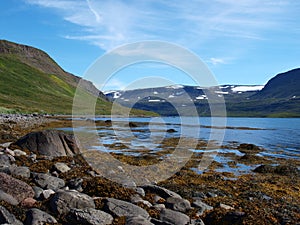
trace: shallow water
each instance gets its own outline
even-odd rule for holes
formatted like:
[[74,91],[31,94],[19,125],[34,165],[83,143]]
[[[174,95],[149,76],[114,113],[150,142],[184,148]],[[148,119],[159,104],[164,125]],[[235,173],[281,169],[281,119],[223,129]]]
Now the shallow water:
[[[189,148],[191,151],[200,153],[209,152],[223,153],[216,156],[213,160],[224,166],[215,169],[216,172],[228,172],[237,175],[245,173],[249,173],[258,165],[247,165],[240,163],[236,163],[235,167],[230,167],[228,162],[233,161],[229,154],[239,157],[244,155],[235,148],[241,143],[249,143],[257,145],[265,149],[256,155],[261,156],[283,159],[295,159],[300,160],[300,119],[296,118],[214,118],[212,124],[212,118],[205,117],[197,118],[186,117],[182,118],[176,117],[163,117],[161,118],[112,118],[113,127],[101,126],[97,126],[97,132],[99,139],[99,145],[90,146],[100,151],[135,156],[150,154],[164,150],[161,145],[162,141],[166,138],[179,137],[185,137],[198,139],[207,141],[211,139],[216,140],[217,146],[223,145],[224,147],[217,147],[210,150],[203,149]],[[78,127],[79,131],[91,132],[91,127]],[[129,127],[127,122],[140,122],[137,127]],[[175,129],[174,133],[167,132],[168,129]],[[109,118],[96,118],[96,120],[106,120]],[[202,173],[204,171],[197,171],[197,167],[192,170]]]
[[[207,128],[202,126],[211,126],[211,118],[207,117],[203,117],[199,118],[199,123],[194,123],[196,119],[187,117],[183,120],[178,117],[163,117],[156,121],[151,118],[113,118],[113,121],[149,122],[150,122],[150,132],[135,132],[136,141],[143,140],[145,147],[153,142],[155,138],[164,136],[165,137],[177,137],[184,136],[208,140],[212,132],[224,132],[223,144],[226,145],[233,142],[244,143],[251,143],[262,147],[266,149],[265,155],[283,158],[285,157],[300,159],[300,118],[226,118],[226,126],[231,128],[229,129],[225,129]],[[124,136],[128,135],[128,129],[122,133],[123,132],[117,132],[117,136],[122,139],[124,134]],[[220,120],[220,127],[223,127],[222,119],[216,117],[217,121],[214,125],[218,125],[218,120]],[[177,133],[166,133],[166,129],[175,129]],[[142,129],[147,130],[148,126],[135,128],[135,129],[140,130]],[[108,118],[97,118],[97,120],[105,120]],[[237,129],[231,129],[234,127],[239,128]],[[245,127],[251,128],[247,130]]]

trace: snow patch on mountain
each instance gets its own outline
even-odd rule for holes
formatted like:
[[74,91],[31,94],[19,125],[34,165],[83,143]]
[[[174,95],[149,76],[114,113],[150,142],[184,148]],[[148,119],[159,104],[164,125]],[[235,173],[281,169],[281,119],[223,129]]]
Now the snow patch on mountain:
[[254,91],[258,91],[262,90],[264,86],[263,85],[260,85],[256,86],[238,86],[234,87],[231,89],[233,93],[234,92],[239,92]]

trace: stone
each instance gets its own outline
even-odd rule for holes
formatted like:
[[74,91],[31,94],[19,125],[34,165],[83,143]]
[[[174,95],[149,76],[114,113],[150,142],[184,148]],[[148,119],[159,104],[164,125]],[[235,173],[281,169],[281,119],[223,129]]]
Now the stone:
[[18,205],[19,203],[13,196],[4,192],[0,189],[0,200],[3,201],[4,201],[10,204],[11,205]]
[[135,189],[136,193],[140,194],[139,195],[144,197],[145,196],[145,192],[143,188],[138,187],[136,188]]
[[243,144],[241,144],[237,147],[239,151],[243,153],[254,154],[261,152],[264,149],[260,147],[253,144],[241,143]]
[[33,205],[35,205],[37,201],[35,199],[31,198],[27,198],[25,199],[21,202],[21,206],[27,208],[31,208],[35,206]]
[[163,204],[157,204],[153,206],[153,208],[159,211],[162,211],[160,210],[165,209],[165,205]]
[[127,216],[125,225],[154,225],[154,224],[150,222],[150,221],[145,218],[141,216],[131,216],[133,217],[128,217]]
[[0,167],[9,167],[12,163],[11,159],[8,155],[4,154],[2,155],[0,155]]
[[15,216],[8,211],[5,207],[1,206],[0,207],[0,224],[6,224],[19,225],[23,225],[23,223],[21,221],[17,220]]
[[82,186],[83,180],[82,178],[74,178],[76,179],[71,179],[67,184],[67,186],[71,189],[76,190],[80,192],[84,191],[83,190]]
[[198,200],[194,200],[192,204],[192,206],[198,209],[197,215],[198,214],[200,216],[201,216],[207,211],[213,210],[213,207],[208,205],[200,200],[201,199],[196,199]]
[[33,198],[35,193],[34,192],[31,186],[20,180],[14,178],[4,173],[0,173],[0,190],[5,193],[12,196],[12,197],[16,199],[18,203],[22,201],[26,198]]
[[70,170],[72,169],[67,165],[65,163],[57,162],[59,163],[55,163],[53,167],[54,170],[60,173],[65,173],[69,171]]
[[64,190],[60,190],[54,194],[50,201],[50,206],[53,212],[57,213],[58,214],[65,214],[69,213],[72,208],[82,209],[89,208],[95,208],[95,204],[92,198],[86,194],[80,193],[76,191]]
[[150,217],[147,211],[143,209],[140,207],[128,202],[112,198],[106,198],[105,201],[105,205],[104,209],[105,211],[118,217],[126,216],[141,216],[148,219]]
[[57,221],[54,217],[47,213],[36,208],[33,208],[26,212],[26,214],[25,225],[36,225],[49,224],[53,224],[57,223]]
[[16,150],[15,148],[14,153],[16,157],[22,156],[26,156],[27,154],[27,153],[21,150],[17,149]]
[[113,222],[113,217],[109,214],[103,211],[94,209],[92,208],[89,208],[85,209],[71,209],[68,215],[69,220],[75,224],[95,225],[99,225],[99,224],[103,225],[110,224]]
[[35,193],[34,197],[35,199],[39,199],[43,191],[43,189],[37,186],[33,186],[33,189]]
[[203,221],[199,218],[200,219],[195,219],[191,220],[191,225],[205,225]]
[[33,173],[33,176],[34,182],[42,188],[45,189],[51,189],[55,191],[65,186],[65,184],[64,180],[61,179],[47,174],[41,173]]
[[177,132],[175,129],[171,128],[172,129],[167,129],[167,133],[173,133]]
[[131,202],[134,204],[142,203],[143,204],[150,208],[151,206],[152,208],[152,205],[149,201],[143,200],[139,195],[135,195],[131,197]]
[[163,209],[161,212],[160,216],[160,220],[163,222],[167,222],[171,224],[182,225],[184,225],[189,224],[190,220],[190,218],[186,215],[180,212],[171,210],[169,209]]
[[150,220],[153,224],[158,225],[174,225],[168,222],[164,222],[155,218],[151,218],[151,220]]
[[51,198],[49,197],[54,194],[55,194],[55,191],[51,190],[53,189],[49,189],[47,190],[43,190],[41,196],[45,199]]
[[148,191],[152,193],[154,193],[166,199],[170,197],[183,198],[180,195],[174,192],[162,187],[155,185],[145,185],[141,187],[147,192]]
[[0,144],[0,147],[4,148],[8,148],[12,143],[13,142],[8,142]]
[[14,144],[18,146],[22,149],[26,149],[36,154],[52,157],[67,156],[72,156],[79,153],[79,149],[76,143],[75,137],[72,135],[63,133],[59,131],[53,130],[45,130],[43,131],[33,132],[26,135],[15,142]]
[[234,210],[234,208],[228,205],[220,203],[219,206],[221,208],[227,210]]
[[168,197],[170,198],[167,198],[165,204],[167,208],[177,211],[185,213],[186,212],[191,209],[191,206],[189,201],[185,199],[172,197]]
[[10,148],[5,148],[4,153],[8,154],[12,156],[15,156],[14,151],[9,149]]
[[9,167],[9,172],[11,175],[18,176],[24,178],[29,178],[30,176],[30,169],[28,167],[22,166],[17,166],[13,165]]

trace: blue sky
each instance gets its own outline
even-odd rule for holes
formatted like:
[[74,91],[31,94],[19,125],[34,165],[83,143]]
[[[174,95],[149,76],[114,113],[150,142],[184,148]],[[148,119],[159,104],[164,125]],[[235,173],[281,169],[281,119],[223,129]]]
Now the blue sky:
[[[129,0],[125,1],[117,0],[1,0],[0,5],[0,38],[37,47],[45,51],[57,61],[65,70],[80,76],[84,76],[85,72],[94,61],[106,52],[111,50],[118,46],[133,42],[147,40],[155,40],[171,42],[184,47],[197,54],[214,74],[219,84],[264,84],[277,73],[300,67],[300,1],[292,0],[193,0],[186,1],[174,0]],[[193,84],[191,80],[184,74],[171,68],[148,66],[142,69],[138,66],[126,69],[113,77],[104,89],[115,89],[122,88],[140,76],[161,76],[171,80],[175,83]]]

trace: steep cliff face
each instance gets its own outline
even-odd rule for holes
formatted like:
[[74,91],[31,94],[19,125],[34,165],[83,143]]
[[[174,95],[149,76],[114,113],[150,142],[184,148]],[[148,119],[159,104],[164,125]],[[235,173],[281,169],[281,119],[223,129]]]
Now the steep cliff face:
[[95,96],[98,96],[106,100],[106,96],[94,86],[92,82],[82,79],[79,77],[65,71],[45,52],[39,49],[29,46],[15,43],[4,40],[0,40],[0,55],[7,56],[13,56],[18,59],[23,63],[33,68],[37,69],[46,74],[53,74],[57,76],[61,79],[69,84],[74,87],[77,87],[78,82],[81,80],[81,87],[86,91]]

